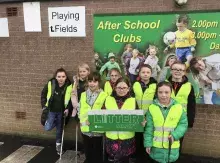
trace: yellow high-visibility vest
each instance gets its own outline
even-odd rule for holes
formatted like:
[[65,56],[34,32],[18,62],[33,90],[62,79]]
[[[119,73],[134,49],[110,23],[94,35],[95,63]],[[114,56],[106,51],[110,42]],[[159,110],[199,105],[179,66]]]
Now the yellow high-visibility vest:
[[89,127],[86,123],[86,122],[88,119],[88,111],[93,110],[101,110],[105,100],[107,96],[107,95],[104,91],[100,92],[93,105],[94,106],[90,106],[86,101],[87,101],[86,94],[86,92],[84,92],[81,94],[80,105],[80,113],[79,120],[80,118],[81,131],[84,132],[89,132]]
[[152,104],[154,96],[155,96],[156,88],[156,83],[154,83],[150,84],[148,88],[143,92],[141,86],[142,85],[138,82],[135,82],[133,86],[133,90],[135,94],[135,98],[139,108],[140,109],[144,110],[145,112],[147,111],[149,106],[151,105],[149,104]]
[[[149,110],[148,110],[152,116],[154,125],[154,130],[153,147],[160,148],[164,148],[168,149],[169,145],[169,142],[168,137],[172,131],[174,131],[178,124],[180,120],[182,114],[184,110],[181,104],[176,104],[172,106],[171,107],[167,116],[165,120],[164,117],[159,106],[152,104],[151,106],[150,104]],[[171,147],[172,148],[179,148],[180,146],[180,142],[178,141],[174,141]]]
[[[70,100],[71,96],[72,89],[72,85],[69,85],[66,89],[64,100],[64,104],[65,108],[66,108]],[[52,95],[52,85],[51,81],[49,81],[47,87],[48,85],[47,100],[46,105],[44,106],[48,107],[50,99]]]
[[178,103],[182,104],[185,112],[187,112],[188,97],[191,91],[191,89],[192,87],[190,82],[187,82],[183,84],[176,95],[175,95],[174,91],[175,93],[174,89],[172,90],[171,97],[177,101]]
[[[124,140],[129,139],[134,137],[135,136],[135,132],[119,131],[110,131],[106,132],[106,137],[113,140],[119,140],[117,139]],[[106,99],[105,104],[106,109],[109,110],[119,110],[118,106],[114,97],[110,96],[109,95]],[[129,97],[131,98],[126,99],[120,110],[135,110],[135,98]]]

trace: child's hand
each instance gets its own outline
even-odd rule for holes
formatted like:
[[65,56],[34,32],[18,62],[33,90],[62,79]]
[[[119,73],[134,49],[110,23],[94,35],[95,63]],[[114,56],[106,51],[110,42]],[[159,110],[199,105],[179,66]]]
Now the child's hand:
[[207,78],[206,77],[205,82],[208,84],[212,84],[212,80],[211,80]]
[[90,123],[87,119],[86,121],[86,125],[88,125],[89,127]]
[[172,135],[170,135],[169,134],[168,139],[171,140],[171,145],[174,141],[174,139]]
[[75,117],[77,113],[77,109],[73,109],[72,114],[72,115],[70,116]]
[[68,116],[69,112],[69,110],[67,109],[65,109],[64,114],[66,117]]
[[193,46],[191,46],[191,52],[194,52],[195,51],[195,47]]
[[158,64],[156,68],[157,72],[160,72],[161,70],[161,68],[159,66]]
[[79,81],[79,78],[76,74],[73,78],[74,84],[76,84],[77,85]]
[[167,54],[169,49],[168,48],[167,46],[164,50],[164,53]]
[[149,155],[151,151],[151,148],[146,148],[146,151]]
[[144,118],[144,120],[145,121],[141,122],[141,124],[144,128],[147,122]]

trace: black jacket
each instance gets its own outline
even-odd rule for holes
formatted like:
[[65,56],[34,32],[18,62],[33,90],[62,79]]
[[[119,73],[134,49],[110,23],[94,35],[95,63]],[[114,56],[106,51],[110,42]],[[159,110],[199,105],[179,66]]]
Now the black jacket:
[[[44,108],[46,104],[47,100],[48,84],[48,82],[44,87],[41,93],[41,104],[42,108]],[[64,108],[69,110],[69,112],[67,120],[68,121],[70,116],[72,113],[72,109],[73,109],[72,105],[71,100],[70,100],[66,108]],[[47,82],[51,81],[52,85],[52,90],[58,85],[58,81],[54,78],[51,79]],[[71,83],[69,79],[67,77],[65,84],[64,83],[65,87],[64,94],[65,96],[66,90],[66,89],[70,84],[71,86]],[[48,106],[49,109],[53,100],[53,92],[54,94],[53,90],[52,93]],[[63,98],[63,106],[64,104],[64,97]]]
[[[188,123],[188,127],[191,128],[193,127],[196,111],[196,100],[194,91],[193,86],[191,86],[191,90],[189,96],[188,95],[187,111]],[[177,94],[181,87],[181,86],[187,82],[188,82],[188,79],[185,75],[184,78],[183,82],[176,82],[172,81],[172,77],[169,77],[168,81],[172,84],[173,88],[175,91],[175,95]]]

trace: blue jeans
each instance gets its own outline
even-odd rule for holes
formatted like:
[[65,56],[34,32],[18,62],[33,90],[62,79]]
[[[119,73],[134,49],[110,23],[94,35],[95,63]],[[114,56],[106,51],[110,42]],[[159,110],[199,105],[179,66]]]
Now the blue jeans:
[[62,114],[63,116],[62,112],[49,112],[48,117],[45,124],[44,128],[46,131],[50,131],[51,130],[55,127],[56,127],[56,143],[61,143],[62,133],[63,125],[62,127],[63,122],[62,121],[63,119]]

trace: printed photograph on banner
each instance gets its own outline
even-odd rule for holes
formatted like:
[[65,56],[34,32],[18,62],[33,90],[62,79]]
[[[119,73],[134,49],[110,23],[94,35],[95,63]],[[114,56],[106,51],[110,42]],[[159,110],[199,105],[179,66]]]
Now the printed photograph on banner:
[[185,74],[192,85],[195,93],[197,103],[206,104],[220,104],[220,26],[219,22],[220,12],[195,12],[179,13],[127,14],[105,15],[101,14],[94,15],[94,63],[96,70],[102,75],[103,79],[108,80],[110,79],[109,72],[112,68],[116,68],[126,77],[130,79],[131,83],[138,78],[139,66],[143,64],[149,64],[152,68],[152,74],[151,76],[159,82],[168,79],[171,74],[171,65],[176,61],[180,61],[185,64],[186,69]]

